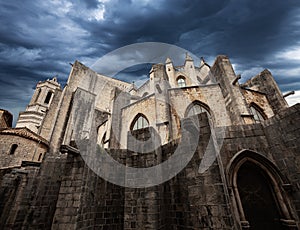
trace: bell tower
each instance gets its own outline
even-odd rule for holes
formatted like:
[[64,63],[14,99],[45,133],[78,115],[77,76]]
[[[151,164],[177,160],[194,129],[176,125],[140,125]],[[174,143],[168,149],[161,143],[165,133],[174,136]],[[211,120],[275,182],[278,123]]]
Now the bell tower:
[[43,82],[39,82],[36,87],[36,89],[29,104],[26,109],[26,111],[20,112],[18,120],[16,126],[17,128],[22,127],[26,127],[32,131],[38,134],[39,134],[39,129],[43,120],[47,113],[51,104],[53,98],[57,90],[61,90],[61,87],[57,80],[56,76],[53,79],[49,80],[49,79]]

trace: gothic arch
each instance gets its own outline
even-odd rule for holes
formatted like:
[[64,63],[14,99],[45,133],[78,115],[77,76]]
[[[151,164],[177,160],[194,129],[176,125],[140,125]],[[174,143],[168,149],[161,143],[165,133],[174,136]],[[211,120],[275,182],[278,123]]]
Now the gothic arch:
[[207,112],[210,117],[212,117],[212,113],[209,107],[209,106],[202,102],[198,100],[197,100],[195,101],[194,101],[189,105],[188,106],[186,109],[184,116],[184,117],[188,117],[189,114],[191,110],[192,109],[196,106],[200,106],[203,110],[202,112]]
[[130,130],[134,130],[144,128],[149,127],[149,122],[147,118],[144,114],[140,113],[139,113],[134,117],[133,121],[132,121],[130,126]]
[[183,75],[179,75],[176,79],[177,86],[179,87],[183,87],[187,86],[186,76],[185,78]]
[[[190,86],[192,83],[191,78],[189,76],[182,72],[178,72],[175,76],[175,83],[176,87],[181,87]],[[179,86],[178,84],[178,80],[181,80],[179,79],[183,79],[185,83],[185,86]]]
[[260,122],[267,119],[268,118],[264,112],[264,110],[259,106],[255,103],[253,102],[251,102],[249,106],[250,110],[251,113],[253,114],[255,122]]
[[233,205],[238,215],[238,220],[242,228],[249,228],[249,222],[246,217],[244,208],[237,182],[239,174],[240,169],[247,164],[251,164],[258,169],[265,175],[269,185],[268,185],[272,196],[274,200],[274,204],[277,208],[278,213],[280,217],[280,224],[292,228],[296,226],[294,219],[292,215],[289,201],[285,193],[284,188],[288,188],[290,184],[287,178],[283,176],[276,166],[269,160],[264,156],[256,152],[249,150],[242,150],[236,154],[231,160],[228,165],[227,170],[227,179],[229,190],[231,194]]

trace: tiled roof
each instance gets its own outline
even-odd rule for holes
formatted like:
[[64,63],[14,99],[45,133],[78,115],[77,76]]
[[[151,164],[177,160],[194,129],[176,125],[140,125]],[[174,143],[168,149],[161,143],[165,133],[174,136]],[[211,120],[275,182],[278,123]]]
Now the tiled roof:
[[29,139],[39,142],[40,142],[48,146],[49,146],[49,142],[45,139],[28,129],[29,128],[23,127],[25,128],[9,128],[1,130],[0,133],[1,134],[15,135]]

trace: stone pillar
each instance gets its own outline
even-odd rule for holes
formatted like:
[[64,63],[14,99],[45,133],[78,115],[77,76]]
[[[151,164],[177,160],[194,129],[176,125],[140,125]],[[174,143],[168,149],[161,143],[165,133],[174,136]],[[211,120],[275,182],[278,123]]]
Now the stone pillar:
[[252,117],[241,92],[240,88],[239,83],[233,84],[237,77],[229,60],[227,56],[222,55],[217,57],[214,64],[211,68],[211,72],[213,76],[220,85],[221,91],[225,100],[225,105],[230,118],[233,125],[244,124],[250,122]]

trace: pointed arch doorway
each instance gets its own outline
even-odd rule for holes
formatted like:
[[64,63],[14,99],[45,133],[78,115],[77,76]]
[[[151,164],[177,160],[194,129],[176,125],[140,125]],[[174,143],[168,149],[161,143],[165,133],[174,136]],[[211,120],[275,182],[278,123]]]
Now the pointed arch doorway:
[[241,229],[253,229],[257,230],[264,229],[264,230],[271,229],[297,229],[297,225],[295,221],[295,217],[293,213],[295,213],[290,204],[289,197],[285,190],[290,183],[280,172],[272,162],[264,156],[251,150],[242,150],[234,155],[227,166],[227,177],[233,204],[234,211],[236,215],[236,219],[239,223]]
[[238,171],[237,176],[237,185],[240,197],[242,204],[245,217],[249,223],[251,229],[260,230],[264,230],[268,229],[277,230],[282,229],[282,226],[280,222],[280,216],[278,207],[274,198],[274,192],[267,176],[260,168],[253,163],[248,161],[242,165]]

